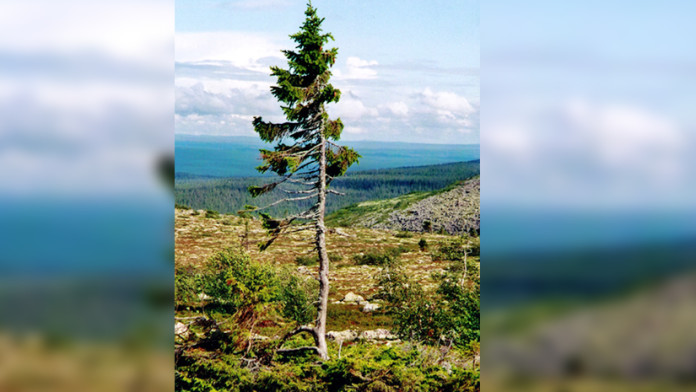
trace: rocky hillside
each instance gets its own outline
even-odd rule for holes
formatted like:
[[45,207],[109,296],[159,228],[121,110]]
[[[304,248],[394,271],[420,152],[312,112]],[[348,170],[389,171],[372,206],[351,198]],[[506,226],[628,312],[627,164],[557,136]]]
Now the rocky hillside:
[[342,209],[327,217],[327,222],[332,225],[419,232],[430,231],[435,232],[444,231],[450,234],[459,234],[466,233],[473,229],[477,231],[480,229],[480,176],[458,183],[439,191],[414,193],[392,199],[364,202]]

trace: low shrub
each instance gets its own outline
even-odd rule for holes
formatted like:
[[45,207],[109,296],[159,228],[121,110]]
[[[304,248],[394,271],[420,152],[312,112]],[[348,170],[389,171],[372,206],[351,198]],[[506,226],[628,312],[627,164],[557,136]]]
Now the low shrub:
[[177,298],[185,299],[202,292],[211,297],[209,301],[212,306],[225,313],[232,314],[244,308],[252,308],[262,304],[271,304],[278,307],[282,316],[300,323],[305,323],[312,319],[315,309],[313,303],[316,292],[317,283],[313,280],[305,280],[294,275],[288,270],[278,270],[275,266],[253,262],[246,253],[236,248],[229,248],[212,257],[203,273],[192,277],[182,276],[177,275]]
[[353,259],[357,265],[364,265],[383,266],[392,265],[398,262],[400,255],[408,251],[408,247],[400,246],[395,248],[389,248],[382,250],[371,251],[360,255],[354,255]]
[[432,254],[433,260],[448,261],[464,261],[465,255],[472,256],[480,256],[480,237],[460,237],[455,240],[440,245]]
[[414,236],[413,233],[406,231],[400,231],[394,235],[394,237],[399,238],[411,238]]
[[206,210],[205,217],[207,218],[216,219],[220,217],[219,212],[214,210]]
[[[308,255],[301,255],[296,257],[295,261],[297,265],[308,266],[317,265],[319,261],[317,255],[310,256]],[[339,254],[329,252],[328,257],[330,262],[337,262],[343,260],[343,256]]]
[[[340,359],[334,348],[330,348],[332,358],[319,366],[312,360],[290,358],[273,362],[270,366],[246,367],[238,354],[197,355],[194,349],[178,358],[175,378],[177,391],[303,391],[308,392],[331,391],[394,392],[401,391],[423,392],[450,391],[467,392],[480,390],[480,373],[478,367],[468,368],[467,359],[453,349],[443,356],[439,349],[415,344],[401,344],[390,347],[368,343],[357,343],[343,346]],[[443,359],[450,365],[447,370],[442,364]]]
[[316,265],[318,262],[318,257],[316,256],[301,255],[296,257],[295,261],[297,265],[305,266],[309,266]]
[[432,344],[438,344],[444,338],[460,347],[466,347],[473,341],[478,342],[480,338],[480,279],[476,271],[465,276],[461,271],[449,271],[433,276],[439,284],[435,293],[426,293],[420,284],[409,277],[401,267],[392,265],[384,268],[377,279],[379,289],[377,296],[385,301],[386,312],[392,316],[396,332],[403,338],[422,341]]

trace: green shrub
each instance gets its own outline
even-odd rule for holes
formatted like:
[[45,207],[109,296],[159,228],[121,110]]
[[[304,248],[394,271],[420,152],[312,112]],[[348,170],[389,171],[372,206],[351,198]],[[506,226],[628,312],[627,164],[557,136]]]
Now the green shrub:
[[[317,265],[319,261],[317,255],[310,256],[308,255],[301,255],[296,257],[295,261],[297,265],[308,266]],[[343,256],[339,254],[329,252],[328,257],[330,262],[337,262],[343,260]]]
[[413,236],[413,234],[407,231],[401,231],[393,235],[397,238],[412,238]]
[[407,252],[408,248],[402,246],[394,248],[388,248],[381,251],[378,250],[365,253],[361,255],[354,255],[353,259],[357,265],[366,265],[383,266],[392,265],[398,262],[398,259],[401,254]]
[[212,298],[211,302],[224,312],[231,314],[244,307],[254,307],[260,304],[278,304],[282,315],[299,323],[306,323],[314,308],[313,302],[316,295],[316,282],[312,280],[305,281],[286,270],[278,270],[276,266],[253,262],[246,253],[236,248],[229,248],[212,257],[204,273],[198,279],[198,288]]
[[480,336],[480,280],[477,271],[473,271],[465,278],[462,272],[450,271],[434,276],[438,282],[436,293],[426,293],[419,283],[409,278],[401,267],[391,265],[385,267],[377,278],[379,288],[377,296],[385,301],[385,310],[392,316],[396,332],[403,338],[420,340],[432,344],[438,344],[443,337],[459,347],[465,347],[473,341],[479,342]]
[[207,218],[216,219],[220,217],[219,212],[218,212],[214,210],[206,210],[206,212],[205,217]]
[[[184,351],[178,359],[175,379],[177,391],[303,391],[307,392],[334,391],[390,392],[405,391],[417,392],[462,391],[480,391],[480,373],[478,367],[469,370],[465,359],[453,349],[443,356],[439,349],[418,344],[401,344],[389,347],[367,343],[356,343],[343,346],[341,358],[338,358],[335,348],[329,348],[332,352],[331,359],[318,366],[313,357],[301,359],[279,356],[269,365],[247,367],[238,354],[197,354],[198,350]],[[442,365],[443,360],[451,365],[448,371]]]
[[198,301],[198,295],[201,291],[203,286],[203,277],[199,274],[192,274],[183,269],[176,269],[175,274],[175,299],[176,303],[181,305],[190,304],[193,302]]
[[297,265],[308,266],[316,265],[318,262],[318,257],[316,256],[301,255],[296,257],[295,261]]
[[193,210],[191,214],[192,216],[196,216],[200,215],[199,211],[197,210]]
[[432,222],[428,220],[424,221],[422,226],[423,230],[423,231],[427,232],[431,232],[432,230]]
[[463,261],[465,257],[465,254],[469,256],[480,256],[480,238],[460,237],[455,240],[440,245],[437,250],[433,252],[432,256],[434,260],[447,261]]
[[428,245],[427,241],[423,238],[421,238],[418,243],[419,248],[421,251],[425,251],[428,247]]
[[328,255],[330,262],[338,262],[343,260],[343,256],[341,254],[329,252]]
[[184,204],[175,203],[175,209],[182,209],[189,210],[190,208],[190,207]]
[[294,275],[289,274],[284,277],[279,298],[282,304],[282,313],[284,317],[295,321],[300,324],[306,324],[313,320],[316,313],[316,309],[313,303],[316,296],[316,290],[317,282],[314,280],[305,280]]

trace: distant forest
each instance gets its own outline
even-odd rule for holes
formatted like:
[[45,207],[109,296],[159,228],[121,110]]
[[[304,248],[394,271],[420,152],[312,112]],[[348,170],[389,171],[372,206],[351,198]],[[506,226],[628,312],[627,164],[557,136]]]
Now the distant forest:
[[[330,213],[344,207],[364,201],[392,198],[412,192],[433,191],[443,188],[455,182],[480,175],[480,160],[425,166],[351,172],[332,181],[331,188],[346,195],[342,196],[330,194],[327,198],[327,212]],[[222,213],[235,213],[246,205],[265,206],[282,197],[283,193],[278,191],[252,199],[247,189],[251,185],[260,185],[271,181],[270,177],[220,178],[201,177],[185,173],[176,173],[176,205],[199,209],[215,210]],[[282,203],[264,211],[274,215],[297,212],[307,208],[312,201],[303,204],[293,203]]]

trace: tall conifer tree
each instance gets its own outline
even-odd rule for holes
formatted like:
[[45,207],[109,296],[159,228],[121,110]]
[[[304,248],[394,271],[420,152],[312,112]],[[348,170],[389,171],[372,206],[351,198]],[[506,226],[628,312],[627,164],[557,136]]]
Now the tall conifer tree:
[[331,120],[325,110],[325,104],[339,101],[341,92],[329,83],[331,66],[335,63],[338,49],[325,49],[324,45],[334,38],[330,33],[322,33],[321,25],[324,19],[318,16],[310,1],[305,12],[306,18],[299,32],[290,36],[297,45],[295,51],[283,50],[289,68],[271,67],[271,75],[277,77],[277,85],[270,88],[272,93],[280,103],[287,120],[281,123],[265,122],[260,116],[253,119],[254,128],[264,142],[275,143],[274,150],[260,149],[263,164],[256,169],[262,172],[272,171],[280,176],[276,181],[259,187],[249,187],[250,194],[257,196],[277,189],[289,196],[270,204],[316,199],[315,203],[306,211],[280,219],[273,218],[264,212],[260,214],[271,238],[260,246],[262,251],[281,235],[291,232],[309,229],[315,231],[314,242],[319,262],[319,299],[317,305],[317,316],[313,326],[301,326],[289,333],[285,338],[301,332],[309,332],[314,338],[315,346],[280,351],[314,350],[322,359],[329,359],[325,335],[329,288],[329,262],[326,246],[326,228],[324,222],[326,198],[329,193],[340,194],[328,188],[334,177],[343,175],[350,166],[358,160],[359,156],[353,149],[333,143],[339,139],[344,126],[340,119]]

